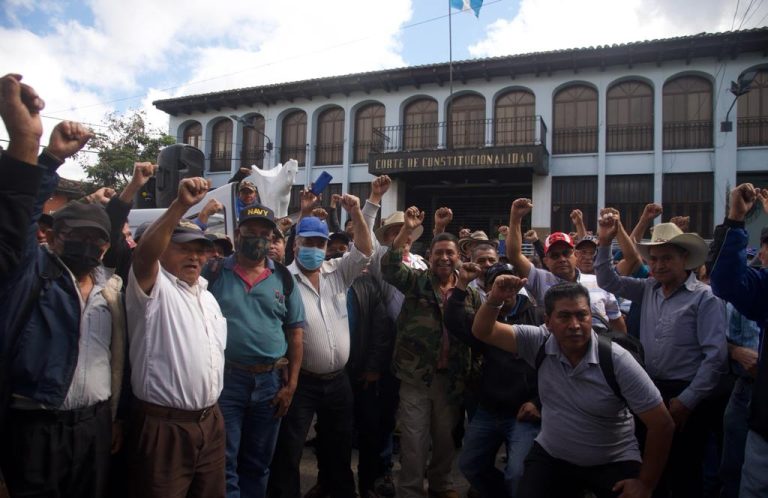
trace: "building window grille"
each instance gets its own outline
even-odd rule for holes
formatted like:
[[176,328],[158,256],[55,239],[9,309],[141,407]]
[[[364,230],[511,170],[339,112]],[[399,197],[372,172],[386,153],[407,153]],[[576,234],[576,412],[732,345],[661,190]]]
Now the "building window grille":
[[653,150],[653,91],[649,84],[637,81],[626,81],[613,85],[607,92],[607,124],[606,147],[607,152],[643,151]]
[[282,132],[280,152],[280,161],[284,164],[290,159],[295,159],[299,166],[304,166],[306,161],[307,133],[307,117],[305,111],[295,111],[284,118],[282,126]]
[[554,98],[553,143],[553,154],[564,154],[597,153],[597,91],[585,85],[570,85],[559,91]]
[[210,172],[226,172],[231,170],[233,125],[232,121],[228,119],[222,119],[213,126],[210,165]]
[[697,76],[682,76],[669,81],[663,86],[663,150],[671,150],[713,148],[712,103],[712,85],[707,79]]

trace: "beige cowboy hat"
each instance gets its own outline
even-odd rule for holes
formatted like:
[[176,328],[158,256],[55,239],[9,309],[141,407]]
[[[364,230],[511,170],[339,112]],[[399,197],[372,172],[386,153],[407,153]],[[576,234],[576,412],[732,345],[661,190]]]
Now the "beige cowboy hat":
[[[383,237],[386,230],[393,226],[401,227],[404,223],[404,211],[396,211],[386,218],[382,220],[382,223],[380,227],[374,231],[374,233],[378,241],[383,244]],[[411,236],[411,242],[415,241],[419,239],[423,233],[423,226],[419,225],[413,232]]]
[[688,253],[685,269],[690,270],[697,268],[705,262],[708,252],[708,247],[706,242],[696,233],[684,233],[678,226],[673,223],[661,223],[653,228],[651,242],[641,242],[637,244],[638,250],[645,260],[648,261],[650,257],[650,247],[668,244],[672,244],[685,249]]
[[466,237],[459,240],[459,247],[460,251],[465,253],[469,250],[472,245],[479,243],[486,243],[494,246],[494,248],[498,248],[498,240],[491,240],[485,232],[481,230],[478,230],[471,233],[469,237]]

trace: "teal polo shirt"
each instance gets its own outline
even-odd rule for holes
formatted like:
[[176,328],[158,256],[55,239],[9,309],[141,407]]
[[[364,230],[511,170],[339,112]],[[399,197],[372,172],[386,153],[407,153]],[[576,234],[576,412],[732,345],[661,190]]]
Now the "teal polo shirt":
[[267,266],[271,271],[271,275],[256,283],[248,292],[246,283],[234,272],[235,254],[225,260],[219,276],[208,290],[214,295],[227,321],[227,341],[225,353],[226,360],[245,365],[253,365],[270,363],[285,355],[287,350],[287,343],[284,330],[303,326],[304,318],[304,309],[299,290],[295,286],[289,297],[285,295],[282,278],[275,268],[274,262],[267,257]]

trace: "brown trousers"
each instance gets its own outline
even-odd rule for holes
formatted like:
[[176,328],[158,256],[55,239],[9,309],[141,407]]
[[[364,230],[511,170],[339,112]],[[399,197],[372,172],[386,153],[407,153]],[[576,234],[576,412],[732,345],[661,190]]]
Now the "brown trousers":
[[132,496],[139,498],[225,498],[225,466],[226,433],[223,417],[217,405],[203,411],[190,412],[154,405],[135,399],[129,430],[129,438],[126,442],[129,452],[129,478]]

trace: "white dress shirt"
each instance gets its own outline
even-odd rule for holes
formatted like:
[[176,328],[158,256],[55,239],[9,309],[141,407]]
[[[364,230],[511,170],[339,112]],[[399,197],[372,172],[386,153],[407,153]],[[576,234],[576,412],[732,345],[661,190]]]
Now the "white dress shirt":
[[134,394],[141,400],[163,406],[186,410],[200,410],[214,405],[219,397],[223,384],[224,351],[226,343],[226,321],[213,295],[207,291],[207,281],[201,277],[195,285],[190,286],[161,267],[154,285],[149,295],[143,293],[131,268],[126,293],[126,306],[130,344],[131,382]]
[[303,341],[304,345],[302,369],[318,374],[325,374],[343,369],[348,361],[350,348],[350,338],[347,307],[347,292],[356,277],[360,275],[371,259],[354,247],[342,257],[323,262],[320,271],[320,292],[318,292],[307,277],[302,273],[295,261],[287,268],[294,275],[297,283],[296,287],[301,294],[305,312]]

